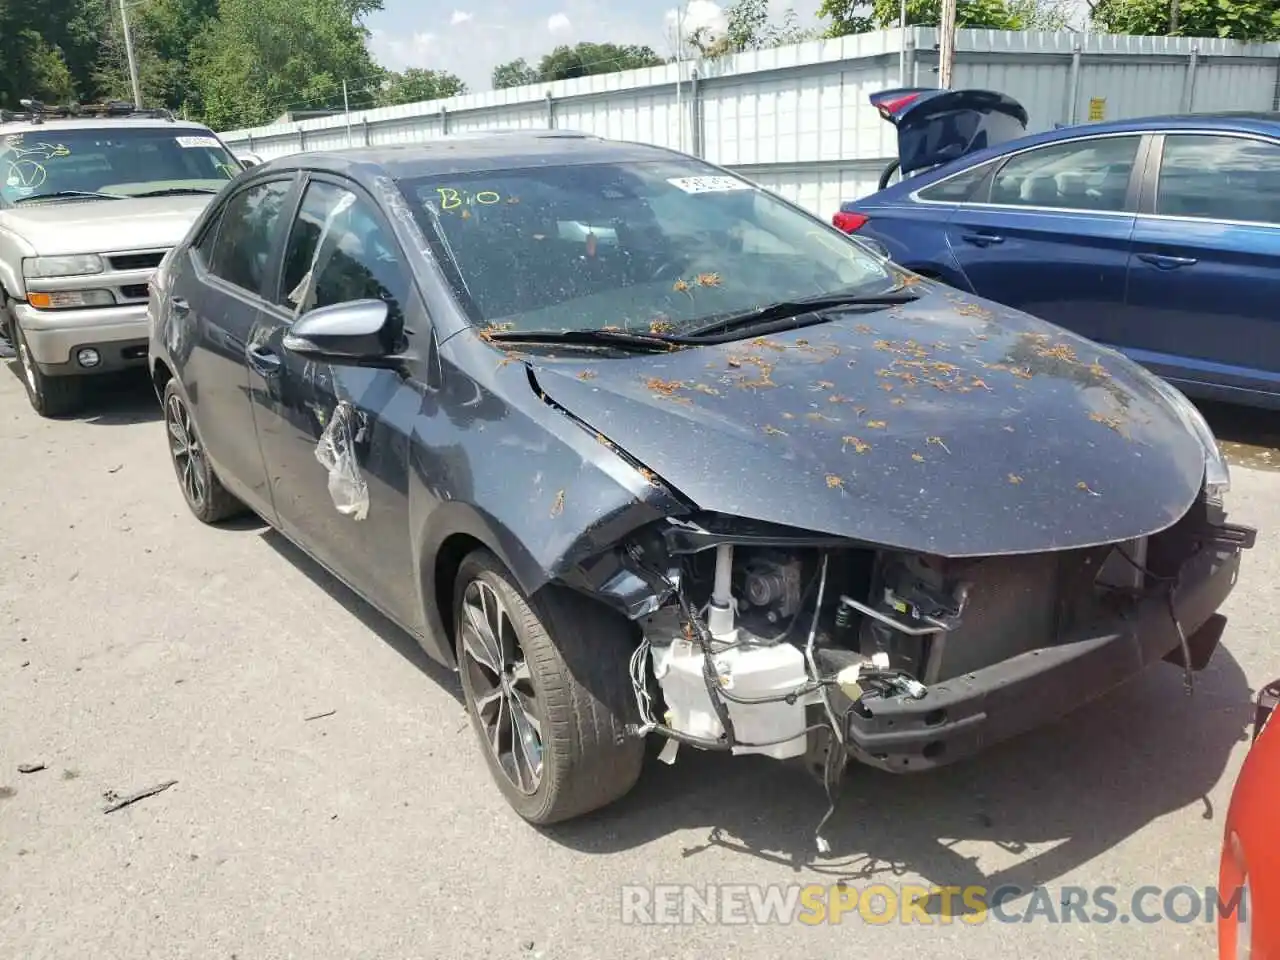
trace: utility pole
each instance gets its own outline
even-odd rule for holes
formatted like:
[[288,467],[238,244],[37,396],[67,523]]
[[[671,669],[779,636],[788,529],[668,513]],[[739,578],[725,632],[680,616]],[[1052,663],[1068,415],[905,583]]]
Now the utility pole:
[[957,0],[942,0],[941,10],[939,54],[940,59],[939,72],[939,88],[950,89],[952,85],[952,80],[955,50],[955,41],[957,14]]
[[901,32],[901,47],[899,57],[899,87],[906,87],[906,51],[907,37],[906,33],[907,21],[907,0],[900,0],[899,13],[899,25]]
[[119,5],[122,23],[122,29],[125,45],[134,105],[136,109],[142,109],[143,105],[138,71],[128,18],[126,0],[119,0]]
[[342,83],[344,111],[346,121],[347,139],[347,145],[349,149],[353,146],[352,137],[351,117],[349,102],[347,81],[344,79]]

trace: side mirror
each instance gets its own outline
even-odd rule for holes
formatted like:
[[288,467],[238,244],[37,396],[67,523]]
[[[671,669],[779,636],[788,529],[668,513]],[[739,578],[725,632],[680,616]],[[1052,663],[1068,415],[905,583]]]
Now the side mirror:
[[283,348],[301,357],[321,362],[357,366],[375,366],[394,365],[398,360],[395,350],[395,335],[389,322],[389,309],[387,303],[379,299],[367,299],[331,305],[314,309],[294,322],[283,337]]
[[262,159],[255,154],[242,154],[237,158],[246,169],[262,164]]

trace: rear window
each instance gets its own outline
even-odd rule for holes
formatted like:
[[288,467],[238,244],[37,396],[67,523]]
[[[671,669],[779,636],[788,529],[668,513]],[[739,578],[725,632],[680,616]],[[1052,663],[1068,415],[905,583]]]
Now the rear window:
[[974,195],[979,185],[983,183],[991,169],[992,164],[986,163],[955,175],[921,189],[917,194],[920,199],[933,202],[957,203],[975,200],[982,201],[985,197]]

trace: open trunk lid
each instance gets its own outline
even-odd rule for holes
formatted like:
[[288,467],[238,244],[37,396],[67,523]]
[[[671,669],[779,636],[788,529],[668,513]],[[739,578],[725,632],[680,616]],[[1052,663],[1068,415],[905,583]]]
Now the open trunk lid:
[[1024,135],[1029,121],[1026,109],[1016,100],[998,92],[974,89],[950,90],[931,88],[898,88],[873,93],[869,99],[881,116],[897,128],[900,172],[904,177],[965,155]]

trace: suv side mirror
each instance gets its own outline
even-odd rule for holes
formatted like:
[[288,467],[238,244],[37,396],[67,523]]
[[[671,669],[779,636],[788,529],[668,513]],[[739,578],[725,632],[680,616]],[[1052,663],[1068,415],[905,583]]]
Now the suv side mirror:
[[242,154],[237,157],[241,164],[247,169],[262,164],[261,158],[255,154]]
[[388,304],[380,299],[365,299],[320,307],[304,315],[293,323],[283,337],[283,345],[286,350],[307,359],[340,365],[363,366],[396,366],[399,362]]

